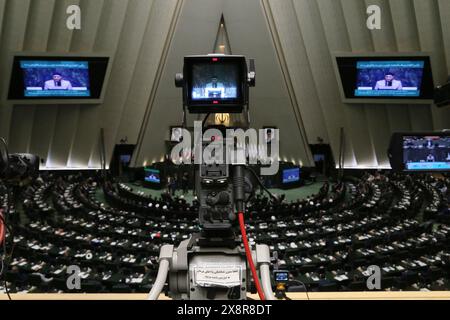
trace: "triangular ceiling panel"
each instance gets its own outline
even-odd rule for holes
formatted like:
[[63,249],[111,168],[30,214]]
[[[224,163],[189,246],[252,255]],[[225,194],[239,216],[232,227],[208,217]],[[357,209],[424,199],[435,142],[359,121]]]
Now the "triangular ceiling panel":
[[[256,59],[257,87],[251,89],[250,101],[251,107],[251,127],[259,129],[265,126],[280,127],[280,148],[281,160],[290,161],[312,167],[313,163],[302,120],[299,114],[298,106],[294,106],[274,44],[272,33],[267,22],[267,16],[260,0],[224,0],[220,1],[200,0],[190,0],[184,2],[168,52],[164,69],[154,99],[151,96],[147,117],[144,121],[135,156],[135,166],[161,159],[167,151],[164,141],[168,139],[170,126],[182,125],[182,92],[174,86],[173,75],[183,70],[183,57],[187,55],[198,55],[210,53],[220,53],[240,55]],[[196,115],[189,115],[187,119],[190,128],[198,118]],[[232,117],[233,122],[238,123],[240,116]]]
[[219,26],[214,48],[213,53],[216,53],[230,55],[232,54],[231,45],[228,35],[225,20],[223,15],[222,15]]

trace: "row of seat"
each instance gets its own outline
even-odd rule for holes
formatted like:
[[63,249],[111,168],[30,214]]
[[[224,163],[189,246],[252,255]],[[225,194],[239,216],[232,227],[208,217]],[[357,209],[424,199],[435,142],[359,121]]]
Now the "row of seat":
[[[449,274],[448,266],[449,228],[445,225],[448,212],[448,178],[441,180],[428,176],[390,176],[354,178],[333,185],[326,183],[317,194],[301,200],[277,204],[262,196],[255,197],[247,206],[247,228],[251,243],[267,243],[277,257],[273,262],[282,268],[287,268],[291,271],[293,283],[300,281],[306,284],[309,290],[350,290],[363,282],[365,268],[375,263],[386,269],[386,277],[394,279],[385,283],[385,288],[403,289],[415,286],[427,288],[436,287],[437,281],[445,287]],[[177,244],[199,230],[197,213],[198,203],[166,195],[160,198],[154,198],[133,190],[130,186],[111,179],[102,184],[94,177],[71,177],[38,179],[22,193],[23,199],[15,215],[15,242],[17,256],[7,274],[9,280],[20,288],[48,292],[54,290],[67,291],[63,284],[66,277],[65,270],[72,265],[81,266],[87,285],[82,291],[121,292],[125,290],[140,292],[147,291],[156,275],[157,259],[160,246],[166,243]],[[105,201],[98,198],[99,192],[103,192]],[[426,267],[413,268],[420,263]]]

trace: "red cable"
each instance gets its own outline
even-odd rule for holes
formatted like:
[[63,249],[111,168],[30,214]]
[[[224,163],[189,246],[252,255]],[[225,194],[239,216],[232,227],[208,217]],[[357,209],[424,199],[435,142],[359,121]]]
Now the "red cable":
[[263,301],[265,300],[265,296],[260,284],[260,283],[253,260],[245,228],[244,214],[241,212],[239,212],[239,221],[242,238],[244,245],[246,253],[247,260],[249,264],[251,271],[259,297]]
[[5,231],[4,218],[3,213],[0,209],[0,247],[3,243],[3,241],[5,241],[6,232]]

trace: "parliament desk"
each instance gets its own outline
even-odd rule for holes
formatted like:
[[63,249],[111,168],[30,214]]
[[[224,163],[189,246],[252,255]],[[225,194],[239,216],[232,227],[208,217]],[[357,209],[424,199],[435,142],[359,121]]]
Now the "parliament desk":
[[[312,292],[307,294],[305,293],[289,293],[287,296],[293,300],[450,300],[450,292],[439,292],[434,292],[352,292],[324,293]],[[146,300],[147,294],[11,294],[11,300],[59,300],[78,300],[93,301],[98,300],[100,301],[129,300],[133,301]],[[0,301],[8,300],[7,294],[0,294]],[[250,295],[250,299],[258,300],[257,295]],[[171,300],[165,296],[161,296],[160,300]]]

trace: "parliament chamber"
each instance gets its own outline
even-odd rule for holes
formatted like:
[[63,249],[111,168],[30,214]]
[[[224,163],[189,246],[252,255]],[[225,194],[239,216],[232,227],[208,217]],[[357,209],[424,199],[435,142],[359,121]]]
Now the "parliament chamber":
[[[382,267],[382,291],[449,291],[450,253],[450,212],[448,204],[450,193],[450,180],[448,176],[388,174],[367,174],[361,177],[349,177],[340,182],[322,182],[319,193],[278,205],[271,205],[268,198],[259,194],[247,206],[248,218],[246,222],[250,243],[266,243],[278,257],[271,262],[291,272],[289,281],[292,292],[351,292],[368,291],[366,283],[368,266],[375,265]],[[62,175],[42,173],[29,186],[16,189],[15,194],[9,195],[3,185],[0,189],[2,207],[10,206],[13,233],[14,255],[5,277],[11,293],[73,293],[66,285],[66,270],[71,265],[81,266],[81,293],[148,293],[156,277],[159,251],[161,244],[176,244],[198,231],[197,201],[188,202],[181,193],[174,197],[164,192],[159,198],[135,191],[132,184],[123,183],[111,177],[104,178],[99,174],[82,173],[74,175]]]
[[247,311],[253,302],[289,304],[288,300],[450,300],[450,32],[450,0],[0,0],[0,301],[16,301],[45,300],[168,301],[194,306],[196,302],[242,304]]

